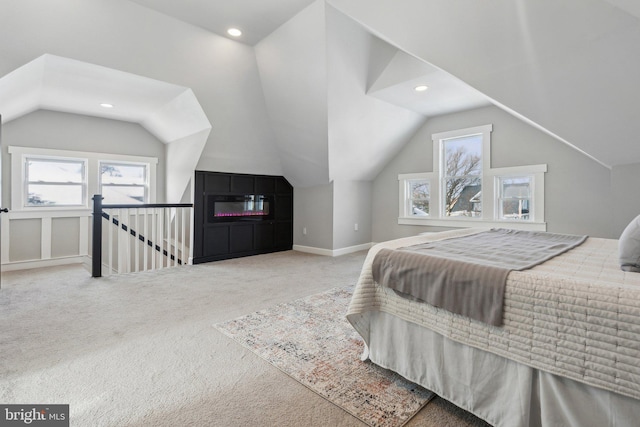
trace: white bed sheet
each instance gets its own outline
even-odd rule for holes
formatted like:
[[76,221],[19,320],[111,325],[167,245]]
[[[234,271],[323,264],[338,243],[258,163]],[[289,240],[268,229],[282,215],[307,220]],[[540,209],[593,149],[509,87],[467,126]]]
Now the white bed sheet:
[[418,236],[381,243],[371,249],[366,259],[347,314],[349,320],[368,344],[373,328],[369,319],[374,313],[385,312],[436,332],[452,340],[551,374],[557,375],[640,400],[640,284],[640,273],[624,273],[617,262],[617,240],[590,238],[581,246],[529,270],[511,272],[508,277],[504,302],[505,306],[504,323],[501,327],[492,326],[422,303],[397,296],[393,291],[378,285],[373,280],[371,266],[375,254],[382,248],[395,248],[435,240],[471,234],[479,230],[456,230],[423,236]]
[[497,427],[573,427],[578,426],[623,427],[637,426],[640,419],[640,401],[629,397],[535,369],[486,351],[461,344],[432,331],[384,312],[375,312],[371,314],[371,331],[368,355],[372,362],[399,373],[406,378],[426,388]]

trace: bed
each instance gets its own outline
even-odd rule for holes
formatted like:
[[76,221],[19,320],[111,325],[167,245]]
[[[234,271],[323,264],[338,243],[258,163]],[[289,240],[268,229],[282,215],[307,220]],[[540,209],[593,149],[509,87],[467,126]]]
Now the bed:
[[376,255],[382,250],[409,247],[435,241],[473,235],[482,230],[468,229],[421,235],[378,244],[371,248],[365,261],[346,316],[367,344],[363,357],[433,391],[448,400],[496,426],[636,426],[640,417],[640,274],[621,270],[618,258],[618,240],[589,238],[576,247],[529,269],[509,272],[504,289],[502,321],[500,325],[493,325],[407,297],[374,281],[372,268]]

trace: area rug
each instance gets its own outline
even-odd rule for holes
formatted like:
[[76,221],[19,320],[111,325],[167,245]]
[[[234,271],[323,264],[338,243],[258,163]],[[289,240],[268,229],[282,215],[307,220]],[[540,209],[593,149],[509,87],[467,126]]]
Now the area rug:
[[335,288],[326,292],[264,310],[230,321],[215,325],[218,330],[235,340],[321,396],[345,410],[370,426],[398,427],[403,425],[432,398],[434,394],[394,373],[371,363],[359,360],[364,344],[362,340],[345,318],[347,307],[352,294],[349,289]]

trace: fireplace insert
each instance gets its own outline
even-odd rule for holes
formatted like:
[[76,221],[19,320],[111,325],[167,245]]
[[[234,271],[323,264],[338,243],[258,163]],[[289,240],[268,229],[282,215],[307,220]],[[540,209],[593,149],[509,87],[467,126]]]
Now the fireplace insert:
[[250,194],[246,195],[210,195],[208,198],[208,218],[209,222],[221,222],[254,220],[265,220],[273,218],[273,204],[272,197],[265,195]]

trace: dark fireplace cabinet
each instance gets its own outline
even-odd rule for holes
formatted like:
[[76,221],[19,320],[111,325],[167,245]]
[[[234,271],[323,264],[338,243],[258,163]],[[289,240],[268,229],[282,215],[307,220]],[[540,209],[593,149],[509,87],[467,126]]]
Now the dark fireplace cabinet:
[[293,188],[284,177],[276,176],[237,174],[201,171],[196,171],[194,191],[194,264],[292,249],[293,241]]

